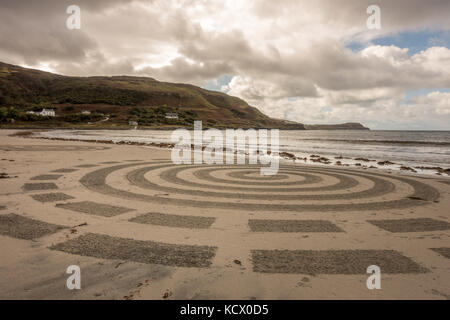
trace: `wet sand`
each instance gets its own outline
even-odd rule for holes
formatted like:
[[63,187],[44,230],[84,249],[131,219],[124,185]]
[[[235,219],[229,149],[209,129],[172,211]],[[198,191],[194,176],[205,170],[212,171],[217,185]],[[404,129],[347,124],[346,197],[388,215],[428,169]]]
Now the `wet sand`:
[[[90,143],[86,142],[42,140],[8,136],[14,131],[0,130],[0,171],[11,177],[0,180],[0,299],[11,299],[211,299],[448,299],[450,295],[450,185],[447,177],[413,175],[407,172],[389,173],[375,169],[355,169],[282,163],[277,176],[261,177],[257,166],[174,165],[170,162],[170,150],[153,147]],[[67,290],[65,269],[70,265],[80,265],[82,290]],[[366,269],[371,263],[381,267],[382,290],[368,290]]]

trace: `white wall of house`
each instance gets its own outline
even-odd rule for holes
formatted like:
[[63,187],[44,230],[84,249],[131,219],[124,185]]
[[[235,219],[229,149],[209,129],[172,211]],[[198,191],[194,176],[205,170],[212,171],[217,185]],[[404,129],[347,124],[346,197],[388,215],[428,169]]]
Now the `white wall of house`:
[[178,119],[178,114],[176,113],[166,113],[165,118],[168,119]]
[[55,117],[56,114],[54,109],[46,109],[44,108],[40,113],[41,116],[46,116]]
[[53,109],[45,109],[45,108],[41,110],[43,111],[38,112],[30,111],[25,112],[28,114],[33,114],[41,116],[45,116],[54,117],[56,116],[55,110]]

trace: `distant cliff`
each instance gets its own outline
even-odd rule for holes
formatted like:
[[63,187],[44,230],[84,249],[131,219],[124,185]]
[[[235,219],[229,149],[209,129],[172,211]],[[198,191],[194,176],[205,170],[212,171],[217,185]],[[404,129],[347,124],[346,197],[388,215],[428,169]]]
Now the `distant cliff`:
[[305,124],[304,126],[306,130],[371,130],[368,128],[363,126],[362,124],[358,123],[351,122],[349,123],[337,124],[333,124],[313,125],[309,125]]

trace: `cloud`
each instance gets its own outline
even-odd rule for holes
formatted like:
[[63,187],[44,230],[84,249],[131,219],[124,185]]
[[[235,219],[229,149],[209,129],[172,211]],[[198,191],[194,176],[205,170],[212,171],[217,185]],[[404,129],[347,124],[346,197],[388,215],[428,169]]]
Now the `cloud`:
[[[367,8],[374,1],[328,0],[309,1],[303,0],[206,1],[196,0],[77,0],[82,12],[82,30],[69,30],[65,27],[66,9],[73,2],[66,0],[18,1],[1,0],[0,5],[0,61],[49,69],[57,73],[80,76],[97,75],[131,75],[148,76],[164,81],[185,82],[203,86],[216,81],[227,74],[232,81],[222,87],[224,91],[243,98],[269,115],[278,117],[291,116],[302,122],[370,121],[379,128],[406,123],[408,116],[412,124],[420,120],[419,114],[429,110],[424,127],[434,123],[442,128],[442,119],[449,120],[446,107],[448,96],[439,92],[434,96],[425,95],[412,102],[408,110],[402,103],[406,91],[435,88],[450,88],[450,51],[445,41],[437,41],[432,37],[434,31],[450,31],[450,2],[446,0],[420,0],[376,1],[381,8],[382,30],[368,30],[366,26]],[[427,49],[416,53],[394,45],[373,45],[372,41],[380,37],[393,36],[406,32],[419,32],[426,29],[431,36]],[[359,43],[363,50],[353,51],[346,47],[350,43]]]

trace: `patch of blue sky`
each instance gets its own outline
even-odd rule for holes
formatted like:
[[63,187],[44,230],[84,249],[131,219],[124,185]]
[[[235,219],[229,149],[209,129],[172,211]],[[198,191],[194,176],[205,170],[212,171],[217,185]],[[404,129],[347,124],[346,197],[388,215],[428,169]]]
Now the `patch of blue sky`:
[[408,54],[412,55],[429,48],[435,46],[450,47],[450,31],[437,31],[423,30],[415,32],[404,32],[389,36],[375,39],[372,42],[373,44],[378,45],[388,46],[393,45],[402,48],[409,48]]
[[365,48],[366,46],[363,44],[359,42],[350,42],[346,44],[345,47],[353,51],[354,52],[358,52]]
[[405,105],[413,99],[420,96],[424,96],[428,94],[433,92],[450,93],[450,88],[422,88],[424,89],[414,90],[410,90],[406,91],[405,96],[400,102],[401,105]]
[[432,88],[430,89],[423,89],[411,91],[407,91],[405,95],[405,99],[410,99],[414,97],[425,95],[429,94],[429,93],[438,91],[439,92],[450,92],[450,88]]
[[208,82],[207,84],[203,86],[204,89],[218,91],[222,91],[222,86],[228,85],[234,76],[229,74],[225,74],[227,75],[223,75],[216,79]]
[[425,30],[401,32],[373,39],[370,44],[357,42],[351,42],[345,45],[347,48],[355,52],[359,51],[370,45],[376,45],[389,46],[393,45],[400,48],[408,48],[408,54],[413,55],[434,46],[450,47],[450,30],[433,30],[423,29]]

